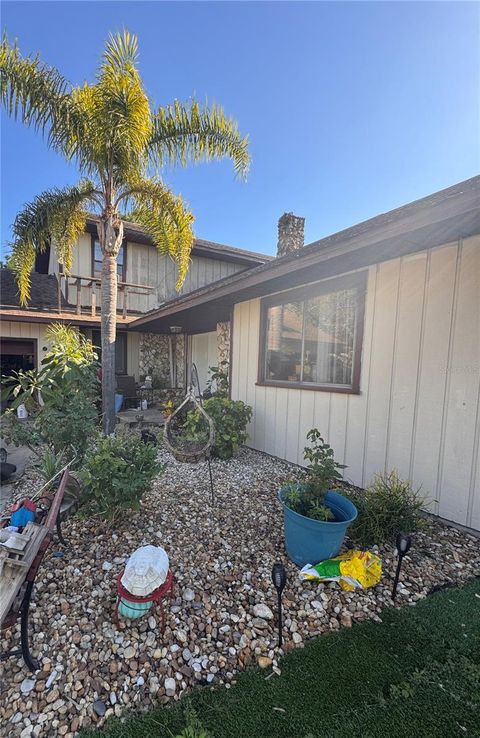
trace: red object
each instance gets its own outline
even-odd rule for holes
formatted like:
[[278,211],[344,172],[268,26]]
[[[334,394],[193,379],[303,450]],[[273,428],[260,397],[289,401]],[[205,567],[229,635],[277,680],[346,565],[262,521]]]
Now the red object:
[[[174,594],[174,580],[171,570],[169,570],[165,582],[158,588],[145,597],[141,597],[133,595],[122,585],[121,581],[124,571],[123,569],[117,576],[117,598],[115,610],[115,618],[118,623],[119,618],[118,609],[121,597],[129,603],[153,603],[153,606],[158,605],[161,615],[161,632],[163,633],[165,626],[165,615],[163,601],[168,595],[170,602],[173,598]],[[150,610],[146,612],[152,612]]]
[[11,512],[15,512],[23,507],[31,512],[36,512],[37,508],[37,504],[28,498],[18,502],[11,507]]

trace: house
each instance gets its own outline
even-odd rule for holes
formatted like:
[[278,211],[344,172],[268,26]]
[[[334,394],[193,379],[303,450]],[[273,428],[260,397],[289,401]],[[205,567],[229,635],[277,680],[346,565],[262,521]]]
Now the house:
[[[59,321],[74,325],[100,347],[100,297],[101,253],[96,233],[96,219],[92,217],[87,220],[86,230],[74,250],[73,265],[68,275],[63,272],[53,246],[38,256],[32,276],[31,297],[27,308],[20,308],[14,274],[8,269],[0,269],[0,304],[1,336],[0,340],[1,374],[10,374],[13,370],[37,368],[48,346],[44,333],[49,323]],[[175,286],[177,275],[176,264],[167,256],[161,255],[141,228],[133,223],[125,223],[125,235],[118,259],[118,300],[116,362],[117,373],[132,375],[139,381],[144,375],[153,373],[156,381],[163,386],[171,386],[172,363],[170,354],[172,343],[170,327],[165,330],[168,335],[156,335],[143,332],[129,332],[129,326],[135,318],[147,314],[176,295]],[[208,284],[267,262],[271,257],[216,243],[197,239],[192,251],[190,268],[180,295]],[[185,360],[188,347],[186,335],[174,337],[176,384],[183,385],[185,374]],[[216,364],[216,347],[212,343],[199,341],[197,353],[203,384],[207,379],[208,366]],[[219,336],[223,333],[220,325]]]
[[303,219],[287,213],[280,219],[278,258],[174,298],[147,314],[133,319],[128,330],[164,334],[173,323],[190,335],[191,358],[214,345],[218,325],[230,326],[230,363],[231,397],[251,404],[254,412],[249,431],[251,447],[302,464],[306,432],[316,426],[335,450],[337,460],[347,465],[344,478],[364,487],[375,473],[395,468],[428,496],[432,513],[480,531],[480,177],[476,177],[308,245],[303,245]]
[[[167,386],[184,386],[192,361],[198,366],[201,386],[205,385],[208,367],[224,360],[230,363],[231,396],[253,406],[249,444],[256,449],[302,464],[306,432],[316,426],[335,450],[337,460],[347,465],[343,476],[359,486],[368,484],[375,473],[395,468],[428,496],[432,513],[480,531],[480,177],[476,177],[305,246],[303,242],[304,219],[287,212],[280,218],[277,259],[204,241],[195,242],[190,270],[181,294],[174,294],[175,264],[158,253],[136,224],[126,224],[125,241],[119,260],[119,296],[117,370],[140,378],[153,371]],[[70,276],[63,274],[52,249],[38,259],[32,285],[32,300],[28,309],[19,309],[11,273],[2,269],[2,365],[35,365],[46,348],[44,333],[47,323],[60,319],[76,325],[98,343],[99,319],[96,296],[99,285],[99,253],[95,238],[95,220],[90,219],[79,244]]]

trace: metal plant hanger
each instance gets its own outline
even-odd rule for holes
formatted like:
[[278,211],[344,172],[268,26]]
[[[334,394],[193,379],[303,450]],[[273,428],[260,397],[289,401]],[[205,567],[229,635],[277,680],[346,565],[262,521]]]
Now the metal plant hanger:
[[[167,418],[164,428],[164,439],[167,447],[179,461],[187,462],[198,461],[205,458],[208,466],[211,494],[211,502],[214,503],[214,490],[211,466],[211,452],[215,442],[215,429],[213,420],[204,409],[196,365],[192,363],[189,382],[185,398],[176,410]],[[205,420],[208,427],[208,436],[195,440],[185,435],[184,426],[184,416],[182,412],[188,405],[192,405],[194,410],[201,414]]]

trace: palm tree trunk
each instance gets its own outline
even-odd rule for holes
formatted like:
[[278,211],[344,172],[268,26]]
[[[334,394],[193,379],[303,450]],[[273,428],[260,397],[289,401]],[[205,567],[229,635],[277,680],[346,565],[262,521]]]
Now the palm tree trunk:
[[115,364],[115,352],[117,305],[117,257],[123,238],[123,223],[112,214],[108,213],[101,220],[97,228],[103,254],[102,267],[101,296],[101,331],[102,357],[102,401],[104,434],[109,435],[114,432],[116,423],[115,408],[115,389],[116,385]]
[[102,359],[102,396],[103,424],[105,435],[113,434],[115,427],[115,388],[116,384],[115,367],[116,314],[117,306],[117,272],[116,257],[107,253],[103,254],[102,271],[101,298],[101,331]]

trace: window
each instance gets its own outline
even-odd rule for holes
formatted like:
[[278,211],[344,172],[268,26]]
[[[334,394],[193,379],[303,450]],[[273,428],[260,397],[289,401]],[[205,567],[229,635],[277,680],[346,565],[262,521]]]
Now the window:
[[366,281],[366,272],[307,286],[262,300],[259,383],[272,385],[293,386],[348,392],[359,392],[360,366]]
[[[92,237],[92,277],[101,277],[102,265],[102,260],[103,258],[99,240]],[[125,254],[124,244],[121,245],[117,258],[117,277],[119,281],[125,281],[125,275],[124,252]]]
[[[127,334],[122,332],[117,332],[115,344],[115,370],[116,374],[127,374]],[[92,330],[92,343],[95,347],[98,355],[99,361],[101,361],[101,332],[98,330]]]

